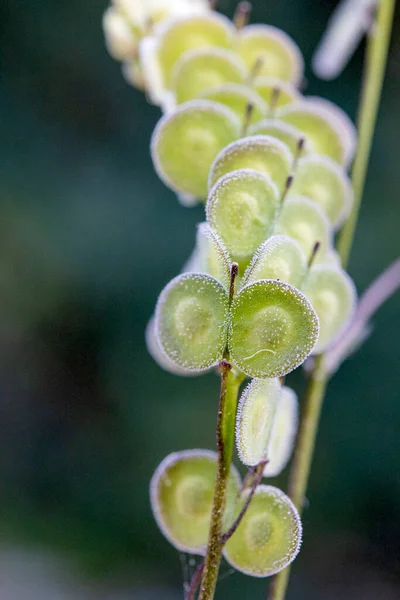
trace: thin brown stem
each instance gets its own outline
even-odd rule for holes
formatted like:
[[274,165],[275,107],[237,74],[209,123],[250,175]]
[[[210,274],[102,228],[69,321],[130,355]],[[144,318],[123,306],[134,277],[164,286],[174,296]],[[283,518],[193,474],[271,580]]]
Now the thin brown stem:
[[204,561],[202,561],[197,567],[192,577],[188,588],[185,594],[185,600],[195,600],[196,593],[200,584],[204,568]]

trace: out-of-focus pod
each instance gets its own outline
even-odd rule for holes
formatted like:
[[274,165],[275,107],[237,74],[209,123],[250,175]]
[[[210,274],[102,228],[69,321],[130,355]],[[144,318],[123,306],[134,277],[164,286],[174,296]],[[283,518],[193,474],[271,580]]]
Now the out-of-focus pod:
[[257,92],[244,84],[227,83],[209,89],[204,92],[202,97],[223,104],[232,110],[238,117],[242,125],[243,132],[245,127],[262,119],[267,114],[267,105]]
[[292,454],[296,436],[298,424],[298,401],[296,393],[290,388],[285,386],[282,390],[281,396],[277,404],[269,445],[267,453],[268,462],[265,467],[263,475],[266,477],[273,477],[279,475],[286,466]]

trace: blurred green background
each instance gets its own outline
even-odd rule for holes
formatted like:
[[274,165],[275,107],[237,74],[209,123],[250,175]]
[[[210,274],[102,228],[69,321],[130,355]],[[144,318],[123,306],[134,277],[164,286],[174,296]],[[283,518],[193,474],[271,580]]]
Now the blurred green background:
[[[157,530],[149,508],[148,485],[154,468],[169,451],[187,448],[214,448],[218,379],[213,375],[186,380],[162,372],[147,354],[143,333],[161,288],[181,269],[194,244],[195,224],[203,219],[202,208],[184,209],[153,173],[148,144],[160,111],[124,82],[118,65],[105,53],[101,24],[105,0],[40,2],[28,0],[0,4],[1,51],[0,112],[1,158],[0,199],[0,573],[8,573],[11,552],[20,582],[29,581],[30,556],[63,557],[79,583],[67,596],[52,594],[52,598],[181,598],[182,566],[190,568],[185,557],[179,557]],[[374,333],[354,359],[347,362],[331,384],[324,409],[304,519],[305,531],[303,550],[296,562],[288,599],[395,599],[400,595],[400,397],[400,306],[398,294],[376,315]],[[365,198],[350,268],[360,293],[398,254],[400,215],[400,22],[397,14]],[[253,22],[266,22],[284,28],[301,45],[307,64],[336,2],[312,0],[254,0]],[[327,96],[355,117],[364,51],[360,48],[340,79],[331,83],[317,81],[307,66],[308,94]],[[217,597],[224,600],[265,598],[265,582],[230,573],[225,565]],[[43,589],[7,593],[2,580],[0,600],[47,599]],[[299,392],[304,386],[301,371],[288,380]],[[220,0],[220,10],[231,16],[236,2]],[[286,486],[286,473],[275,483]],[[47,570],[43,586],[51,579]]]

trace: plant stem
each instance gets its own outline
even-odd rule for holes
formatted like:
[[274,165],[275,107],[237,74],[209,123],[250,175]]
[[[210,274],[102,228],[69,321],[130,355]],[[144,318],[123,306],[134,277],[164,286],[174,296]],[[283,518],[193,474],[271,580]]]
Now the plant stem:
[[[352,212],[341,233],[338,244],[338,249],[344,268],[346,268],[352,246],[364,188],[373,135],[384,77],[394,10],[395,0],[381,0],[378,7],[376,22],[369,35],[365,68],[358,115],[358,125],[359,139],[357,152],[352,171],[352,179],[355,195],[355,199]],[[304,410],[289,481],[289,495],[300,512],[302,511],[304,498],[306,492],[322,405],[329,379],[329,375],[324,366],[324,356],[319,356],[315,361],[315,365],[307,387],[304,402]],[[269,595],[269,600],[284,600],[290,573],[290,566],[276,575],[273,579]]]

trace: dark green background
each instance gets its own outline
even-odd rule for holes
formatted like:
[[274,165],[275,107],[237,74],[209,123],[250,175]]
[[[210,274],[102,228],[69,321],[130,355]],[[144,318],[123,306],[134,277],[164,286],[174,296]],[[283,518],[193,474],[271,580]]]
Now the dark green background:
[[[195,224],[203,219],[202,209],[183,209],[154,173],[148,151],[151,132],[160,115],[158,109],[147,104],[143,95],[125,84],[118,66],[104,50],[101,23],[105,0],[41,2],[22,0],[1,6],[0,161],[0,527],[4,544],[49,548],[69,557],[91,579],[124,581],[134,598],[144,598],[146,588],[150,598],[179,598],[182,577],[179,557],[157,530],[149,508],[148,483],[155,466],[170,451],[193,447],[213,448],[218,384],[215,375],[183,380],[161,371],[147,355],[143,332],[160,290],[180,269],[194,243]],[[393,599],[400,593],[400,505],[399,298],[398,294],[375,316],[373,336],[333,380],[325,404],[304,519],[304,547],[295,565],[289,599]],[[400,215],[400,25],[397,17],[364,202],[350,269],[360,292],[398,255]],[[253,20],[282,26],[302,47],[307,65],[335,2],[312,0],[254,0]],[[339,80],[329,84],[315,80],[307,66],[308,93],[325,95],[355,116],[361,76],[362,47]],[[220,582],[218,599],[263,599],[266,582],[233,575]],[[221,10],[231,16],[236,3],[221,0]],[[289,379],[299,392],[303,385],[301,371]],[[276,483],[285,487],[286,474]]]

